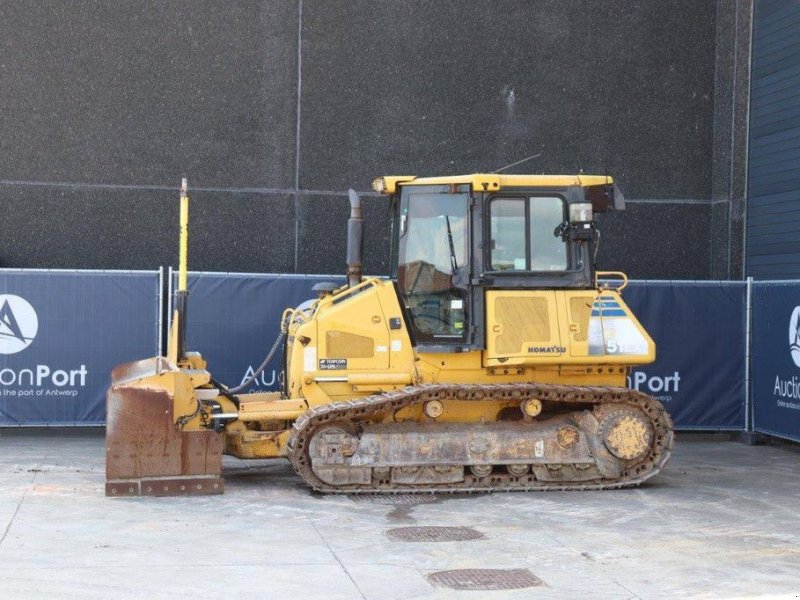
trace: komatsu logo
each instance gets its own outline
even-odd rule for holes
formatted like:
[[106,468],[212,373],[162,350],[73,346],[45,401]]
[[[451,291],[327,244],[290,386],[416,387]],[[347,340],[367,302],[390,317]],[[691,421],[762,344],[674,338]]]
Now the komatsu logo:
[[789,336],[790,352],[793,360],[796,366],[800,367],[800,306],[797,306],[791,315],[789,327]]
[[27,300],[15,295],[2,294],[0,298],[0,354],[15,354],[27,348],[34,340],[38,331],[38,317],[33,307]]

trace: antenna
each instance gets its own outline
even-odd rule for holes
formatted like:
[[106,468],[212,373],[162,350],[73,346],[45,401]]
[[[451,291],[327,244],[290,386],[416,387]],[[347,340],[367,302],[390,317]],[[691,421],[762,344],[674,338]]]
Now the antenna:
[[512,163],[490,172],[492,174],[501,172],[509,168],[538,157],[542,156],[542,153],[539,153],[532,155]]

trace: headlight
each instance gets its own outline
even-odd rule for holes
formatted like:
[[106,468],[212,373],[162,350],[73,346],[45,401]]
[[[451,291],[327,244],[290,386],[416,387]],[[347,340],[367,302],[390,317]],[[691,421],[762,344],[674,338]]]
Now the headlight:
[[376,177],[372,183],[372,187],[373,191],[380,193],[384,193],[386,189],[386,183],[384,177]]
[[592,203],[578,203],[576,204],[571,204],[569,208],[570,223],[591,222],[593,219]]

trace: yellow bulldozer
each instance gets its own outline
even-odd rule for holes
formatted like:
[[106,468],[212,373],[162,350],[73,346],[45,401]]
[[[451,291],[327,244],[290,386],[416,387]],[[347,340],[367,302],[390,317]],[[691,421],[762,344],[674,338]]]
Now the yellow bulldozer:
[[[283,313],[279,335],[259,370],[239,387],[227,387],[213,378],[200,354],[186,350],[189,197],[185,180],[181,189],[180,271],[167,355],[117,366],[107,397],[107,496],[222,493],[222,454],[255,459],[286,458],[311,489],[329,493],[391,493],[609,489],[636,486],[659,472],[669,458],[673,441],[672,421],[658,400],[625,386],[629,369],[655,360],[655,344],[620,296],[628,280],[623,273],[595,271],[595,259],[600,238],[594,215],[624,208],[625,199],[610,177],[581,175],[509,175],[494,173],[439,177],[385,176],[374,180],[373,189],[386,196],[392,211],[391,278],[362,277],[363,210],[359,196],[351,189],[347,244],[347,283],[316,286],[318,297]],[[243,393],[278,351],[283,354],[282,390],[265,393]]]

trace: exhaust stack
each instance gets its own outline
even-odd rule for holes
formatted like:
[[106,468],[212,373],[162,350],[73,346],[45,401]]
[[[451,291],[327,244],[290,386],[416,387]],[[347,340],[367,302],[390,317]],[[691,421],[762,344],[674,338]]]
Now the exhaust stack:
[[352,187],[349,191],[349,197],[351,208],[351,213],[348,222],[347,245],[347,275],[349,287],[353,287],[359,284],[362,279],[363,232],[363,209],[361,203],[361,199]]

